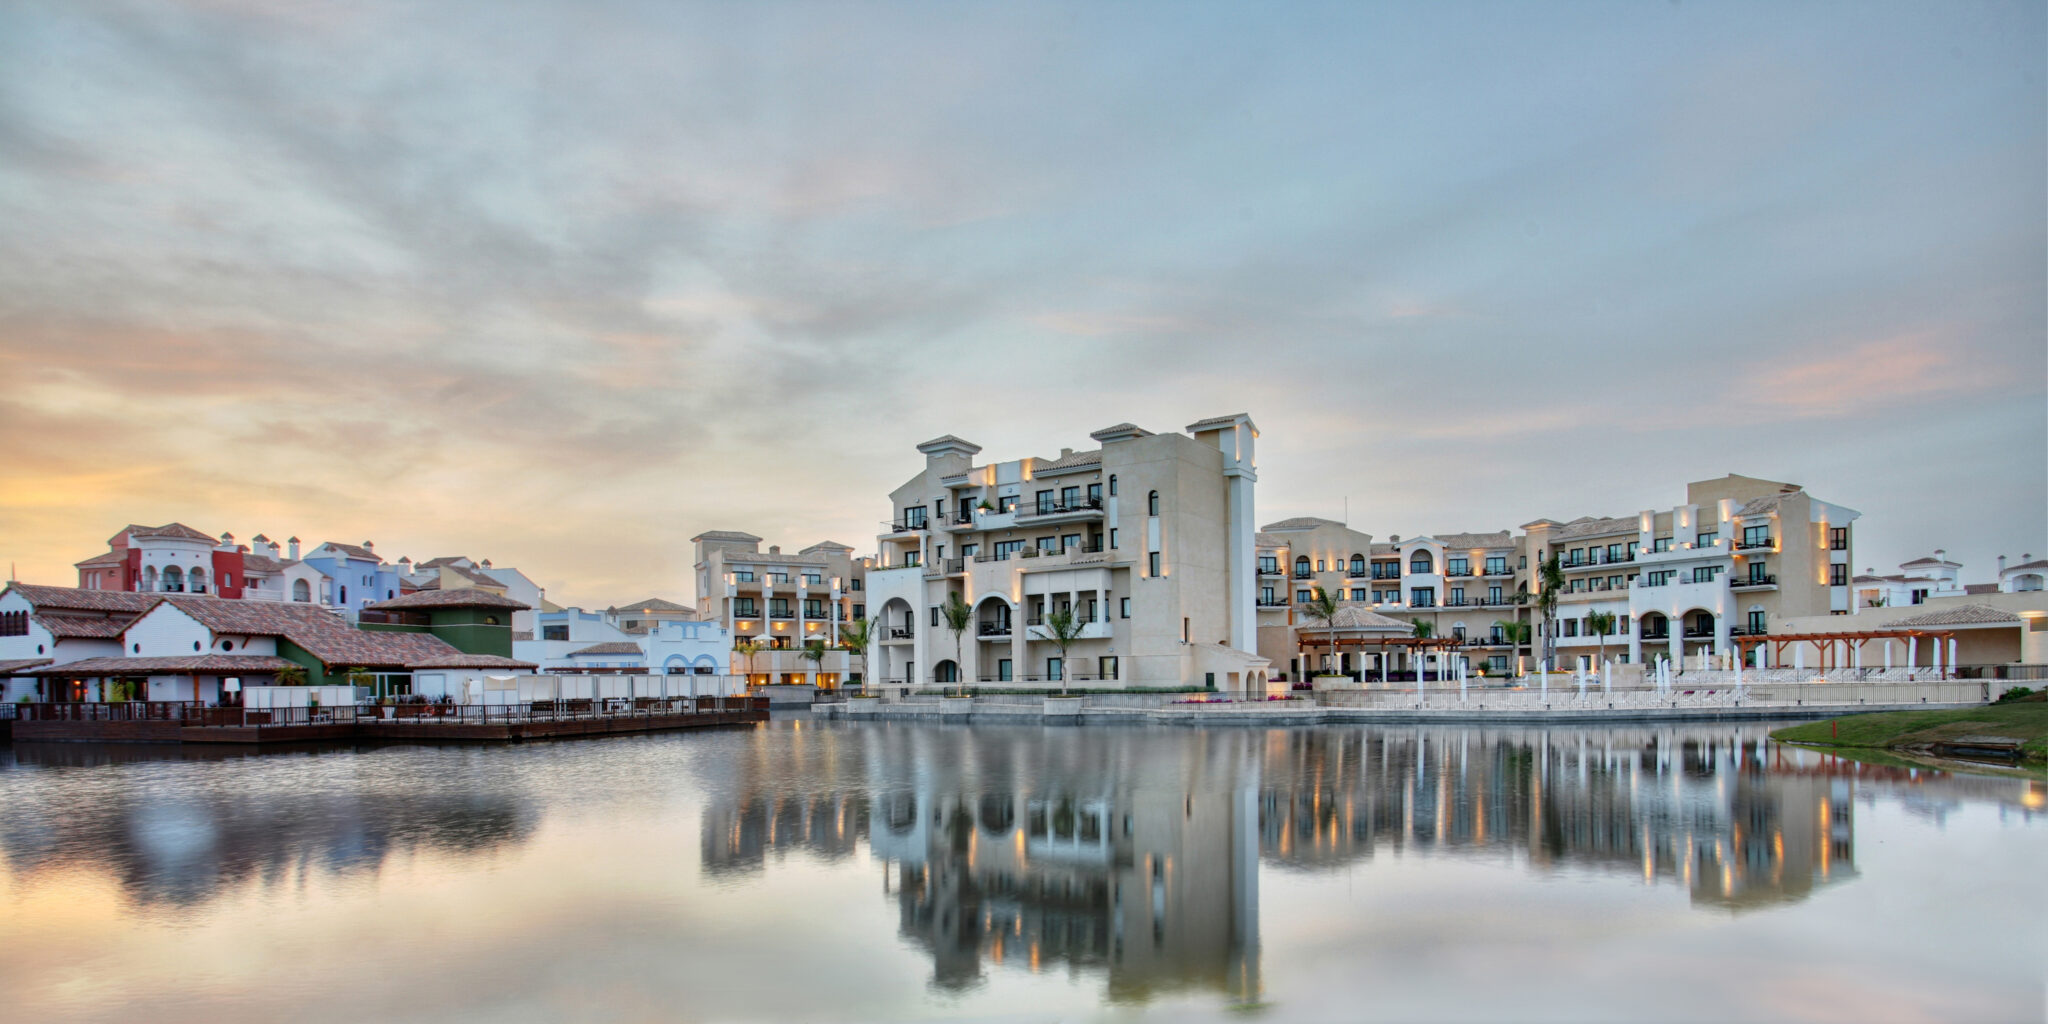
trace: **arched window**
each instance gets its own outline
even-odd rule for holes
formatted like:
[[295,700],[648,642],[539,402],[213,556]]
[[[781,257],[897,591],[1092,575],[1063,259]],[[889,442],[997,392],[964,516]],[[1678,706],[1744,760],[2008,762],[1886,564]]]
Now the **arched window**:
[[1294,572],[1296,578],[1306,578],[1310,575],[1311,567],[1310,559],[1304,555],[1296,558],[1294,564]]
[[2043,590],[2044,584],[2043,576],[2036,574],[2024,574],[2016,577],[2014,583],[2014,592],[2037,592]]
[[348,592],[345,585],[339,588],[339,603],[346,605],[348,602]]
[[1148,516],[1158,516],[1160,513],[1160,504],[1158,491],[1150,491],[1148,498]]
[[206,593],[206,572],[203,568],[195,567],[189,573],[189,583],[191,591],[195,593]]
[[182,592],[184,588],[182,569],[174,565],[166,567],[163,571],[161,578],[161,589],[165,592]]
[[148,591],[154,591],[158,589],[158,576],[156,568],[153,565],[145,568],[143,575],[143,590]]
[[1350,560],[1350,575],[1354,577],[1361,577],[1365,575],[1366,571],[1366,562],[1362,555],[1358,554],[1354,554]]
[[292,588],[292,600],[296,602],[311,602],[311,590],[308,581],[302,578],[293,581]]
[[1410,573],[1425,574],[1433,572],[1434,561],[1430,553],[1425,550],[1417,550],[1412,554],[1410,562]]
[[1111,474],[1108,479],[1108,494],[1113,497],[1117,495],[1118,491],[1118,480],[1116,475]]

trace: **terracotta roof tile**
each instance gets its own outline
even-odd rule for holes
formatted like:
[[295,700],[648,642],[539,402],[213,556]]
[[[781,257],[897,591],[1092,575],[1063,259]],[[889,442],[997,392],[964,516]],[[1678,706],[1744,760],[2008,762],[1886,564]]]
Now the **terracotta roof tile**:
[[50,664],[52,659],[44,658],[0,661],[0,676],[12,675],[21,673],[25,670],[44,665]]
[[114,657],[86,659],[29,671],[21,674],[41,676],[96,676],[186,673],[218,674],[239,672],[272,673],[295,665],[286,659],[265,655],[209,654],[177,657],[135,658]]
[[441,608],[495,608],[513,610],[528,610],[530,606],[495,592],[477,589],[435,589],[418,591],[398,597],[365,605],[366,610],[407,610]]
[[694,609],[678,603],[658,598],[650,598],[617,606],[626,611],[659,612],[679,612],[694,613]]
[[131,537],[144,537],[171,538],[202,541],[213,544],[216,538],[181,523],[173,522],[163,526],[149,527],[130,525],[125,532]]
[[155,603],[162,595],[158,594],[48,586],[22,583],[10,583],[4,592],[18,592],[39,610],[56,609],[88,611],[141,613]]
[[1325,526],[1346,527],[1344,523],[1316,517],[1296,517],[1267,524],[1260,529],[1264,531],[1288,531],[1312,529]]
[[636,644],[630,642],[614,641],[594,644],[574,651],[569,652],[569,656],[588,655],[644,655],[642,649]]
[[126,556],[120,552],[109,550],[110,551],[73,564],[77,567],[92,567],[106,565],[118,566],[126,563]]
[[1967,604],[1897,620],[1887,624],[1892,627],[1924,627],[1997,623],[2019,623],[2022,619],[2015,613],[1983,604]]
[[535,663],[494,655],[470,654],[458,652],[453,654],[429,656],[412,662],[409,667],[416,669],[431,668],[498,668],[531,670],[538,667]]
[[90,617],[38,614],[31,617],[56,639],[118,639],[132,620],[130,616],[110,617]]

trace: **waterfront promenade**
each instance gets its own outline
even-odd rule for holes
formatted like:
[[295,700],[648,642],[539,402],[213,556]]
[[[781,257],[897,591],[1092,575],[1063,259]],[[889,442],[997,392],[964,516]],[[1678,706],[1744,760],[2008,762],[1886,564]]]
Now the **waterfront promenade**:
[[665,731],[764,722],[770,713],[767,697],[697,697],[543,701],[491,705],[411,704],[254,709],[208,707],[191,702],[32,703],[12,706],[11,738],[18,741],[243,744],[331,741],[506,741]]
[[1595,684],[1582,690],[1563,677],[1551,687],[1330,690],[1277,698],[1212,693],[1056,695],[1013,694],[961,697],[926,692],[895,698],[857,698],[812,706],[813,715],[834,719],[1129,725],[1145,724],[1289,726],[1323,724],[1617,722],[1652,721],[1754,721],[1837,717],[1845,714],[1974,707],[1993,699],[1992,684],[1974,680],[1935,680],[1899,683],[1772,682],[1751,687],[1700,684],[1604,691]]

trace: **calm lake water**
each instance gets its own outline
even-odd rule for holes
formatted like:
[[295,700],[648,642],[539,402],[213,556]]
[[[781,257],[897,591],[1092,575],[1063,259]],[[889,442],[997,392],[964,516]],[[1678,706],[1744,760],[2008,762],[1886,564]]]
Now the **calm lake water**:
[[1765,727],[1165,729],[1004,728],[778,721],[756,728],[515,746],[405,747],[250,754],[122,746],[0,745],[0,986],[8,1020],[652,1020],[1128,1017],[1305,1019],[2042,1020],[2048,947],[2048,814],[2039,782],[1853,765],[1764,742]]

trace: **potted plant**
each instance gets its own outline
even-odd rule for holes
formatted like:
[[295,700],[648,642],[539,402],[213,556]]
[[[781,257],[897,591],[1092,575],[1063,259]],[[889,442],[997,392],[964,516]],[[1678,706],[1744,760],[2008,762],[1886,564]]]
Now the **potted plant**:
[[987,500],[983,498],[976,507],[979,512],[984,514],[992,512],[995,507]]

